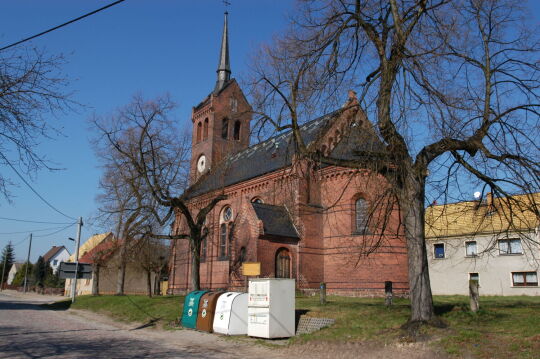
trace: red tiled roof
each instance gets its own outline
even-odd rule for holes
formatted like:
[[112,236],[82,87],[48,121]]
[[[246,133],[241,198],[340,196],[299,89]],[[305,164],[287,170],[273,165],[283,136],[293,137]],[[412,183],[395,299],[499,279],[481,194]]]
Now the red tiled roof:
[[117,241],[108,240],[100,243],[91,250],[83,255],[79,260],[80,263],[93,264],[97,260],[105,260],[109,258],[117,249],[121,242]]

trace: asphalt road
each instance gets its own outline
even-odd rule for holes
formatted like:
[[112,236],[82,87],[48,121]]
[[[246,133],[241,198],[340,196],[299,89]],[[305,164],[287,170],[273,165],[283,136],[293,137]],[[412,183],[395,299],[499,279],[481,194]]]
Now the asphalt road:
[[38,305],[50,299],[33,296],[22,297],[0,291],[0,358],[201,358],[275,358],[277,353],[264,348],[238,344],[221,339],[214,335],[184,331],[160,333],[148,329],[137,331],[98,322],[64,311],[55,311],[43,309]]

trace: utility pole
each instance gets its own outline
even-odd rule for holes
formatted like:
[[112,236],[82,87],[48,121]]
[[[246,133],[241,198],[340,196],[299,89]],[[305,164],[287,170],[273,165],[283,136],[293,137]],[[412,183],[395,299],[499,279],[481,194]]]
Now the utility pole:
[[4,259],[3,257],[3,263],[2,276],[0,282],[0,291],[2,291],[2,289],[4,282],[5,274],[5,270],[7,262],[7,255]]
[[79,262],[79,251],[80,241],[81,229],[83,224],[82,217],[79,217],[77,231],[76,241],[75,262],[76,262],[74,279],[72,281],[71,297],[72,303],[75,301],[76,290],[77,286],[78,268]]
[[29,262],[31,250],[32,240],[32,233],[30,233],[29,247],[28,250],[26,265],[25,271],[24,286],[24,293],[28,292],[27,291],[27,283],[28,273],[28,269],[30,262]]

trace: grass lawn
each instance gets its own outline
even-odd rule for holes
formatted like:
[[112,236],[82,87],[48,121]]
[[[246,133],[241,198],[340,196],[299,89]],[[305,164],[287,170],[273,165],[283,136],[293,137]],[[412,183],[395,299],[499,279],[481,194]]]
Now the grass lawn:
[[[463,296],[435,296],[434,300],[437,314],[448,324],[447,328],[424,328],[421,334],[432,340],[432,345],[458,357],[469,356],[480,358],[540,358],[540,297],[480,297],[480,311],[475,314],[468,311],[468,298]],[[384,343],[406,340],[400,326],[405,323],[409,315],[409,302],[405,299],[395,299],[393,307],[385,308],[383,298],[353,298],[329,296],[327,305],[320,305],[317,297],[297,297],[296,302],[296,309],[309,316],[333,318],[337,320],[333,326],[314,333],[293,338],[291,344],[316,340],[335,341],[372,341]],[[133,296],[101,296],[97,297],[85,296],[78,297],[72,308],[89,310],[105,314],[122,321],[144,323],[156,318],[166,325],[180,317],[183,304],[183,297],[157,297]],[[70,301],[53,304],[52,308],[63,309],[71,305]]]

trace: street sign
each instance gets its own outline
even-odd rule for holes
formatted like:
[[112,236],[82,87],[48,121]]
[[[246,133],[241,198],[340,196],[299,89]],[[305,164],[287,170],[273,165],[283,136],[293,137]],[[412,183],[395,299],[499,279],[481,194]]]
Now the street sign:
[[[72,262],[61,262],[59,268],[59,274],[60,278],[65,279],[71,279],[75,278],[76,263]],[[92,265],[90,264],[78,263],[78,274],[77,278],[82,279],[92,279]]]
[[242,272],[244,276],[256,276],[260,275],[261,269],[261,263],[259,262],[245,262],[243,263],[242,264]]

